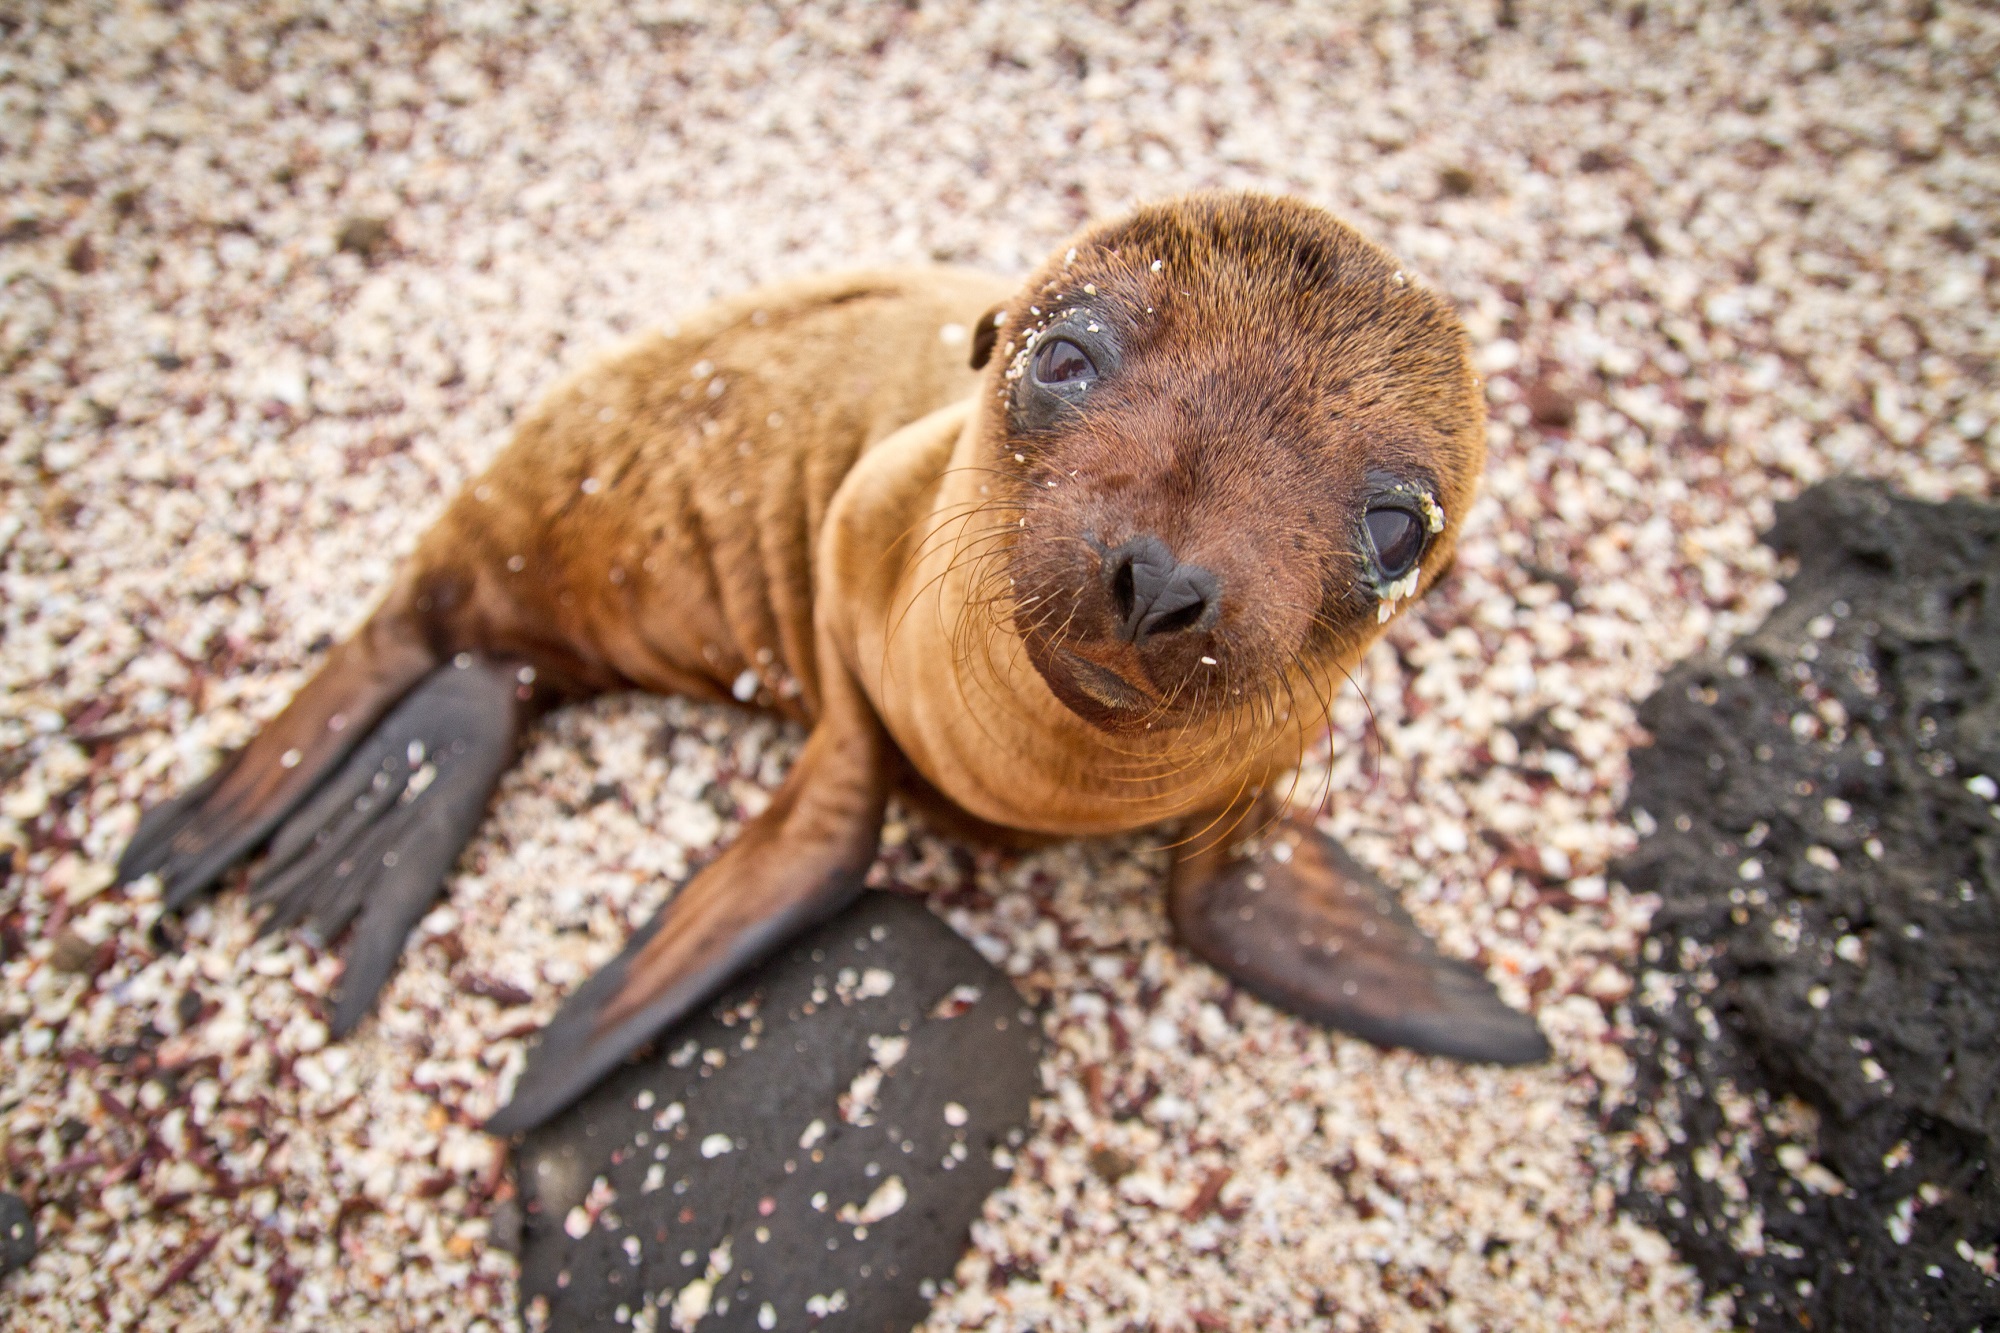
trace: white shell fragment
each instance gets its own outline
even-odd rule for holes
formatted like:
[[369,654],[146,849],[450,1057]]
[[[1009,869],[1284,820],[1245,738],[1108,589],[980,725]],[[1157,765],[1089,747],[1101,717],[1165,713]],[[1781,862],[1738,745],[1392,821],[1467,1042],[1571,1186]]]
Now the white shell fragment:
[[868,1045],[877,1065],[885,1071],[894,1069],[906,1055],[909,1048],[909,1038],[902,1036],[889,1037],[871,1036],[868,1040]]
[[938,1000],[928,1013],[931,1019],[947,1019],[956,1017],[972,1008],[982,997],[983,992],[979,987],[961,983]]
[[859,1207],[851,1203],[841,1206],[836,1215],[840,1221],[853,1225],[870,1225],[894,1215],[902,1210],[910,1197],[901,1177],[892,1175],[874,1190],[864,1204]]

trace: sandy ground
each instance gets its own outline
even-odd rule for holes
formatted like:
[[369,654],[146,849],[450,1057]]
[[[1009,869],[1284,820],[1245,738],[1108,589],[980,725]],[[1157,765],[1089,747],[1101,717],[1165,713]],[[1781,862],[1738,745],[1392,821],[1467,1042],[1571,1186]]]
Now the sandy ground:
[[[503,440],[510,415],[590,349],[760,280],[839,265],[943,259],[1018,272],[1086,218],[1194,186],[1295,192],[1346,215],[1460,304],[1490,380],[1493,460],[1453,581],[1399,623],[1358,674],[1378,727],[1351,693],[1302,789],[1331,791],[1329,827],[1407,891],[1416,915],[1538,1012],[1560,1058],[1527,1073],[1465,1069],[1328,1036],[1236,993],[1164,934],[1153,838],[980,858],[895,821],[882,875],[919,891],[1043,1005],[1049,1096],[930,1328],[1707,1328],[1727,1324],[1660,1240],[1614,1211],[1634,1150],[1599,1128],[1630,1074],[1616,1040],[1634,941],[1650,910],[1603,874],[1635,834],[1617,818],[1640,698],[1674,659],[1720,646],[1772,604],[1774,565],[1753,539],[1775,500],[1834,470],[1890,477],[1918,495],[1991,494],[1998,463],[1999,18],[1958,2],[1916,14],[1626,4],[1443,8],[909,3],[787,12],[702,4],[389,6],[240,4],[17,6],[0,23],[0,835],[13,851],[0,906],[0,1183],[37,1206],[43,1252],[0,1289],[8,1328],[513,1328],[513,1260],[487,1243],[505,1155],[471,1127],[503,1097],[528,1031],[770,789],[799,736],[725,710],[625,697],[563,712],[540,731],[372,1023],[336,1048],[320,1022],[337,963],[288,940],[254,947],[240,889],[189,917],[182,951],[147,942],[157,894],[106,886],[141,804],[186,784],[284,702],[333,638],[356,624],[424,525]],[[458,989],[476,975],[529,992],[515,1008]]]

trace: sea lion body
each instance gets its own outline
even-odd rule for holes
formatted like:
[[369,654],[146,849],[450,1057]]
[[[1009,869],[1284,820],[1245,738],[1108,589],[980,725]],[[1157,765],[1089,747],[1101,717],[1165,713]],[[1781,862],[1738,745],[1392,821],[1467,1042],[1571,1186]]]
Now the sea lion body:
[[1485,1060],[1539,1059],[1542,1038],[1472,970],[1438,957],[1387,889],[1266,790],[1326,723],[1335,685],[1397,610],[1446,569],[1483,461],[1483,403],[1456,317],[1381,250],[1309,205],[1248,195],[1204,195],[1155,206],[1089,231],[1020,286],[953,269],[877,270],[782,284],[709,308],[676,333],[642,336],[561,384],[522,419],[513,441],[428,533],[375,614],[271,724],[208,781],[146,816],[120,873],[162,873],[172,907],[268,839],[272,850],[255,889],[274,927],[301,922],[327,939],[354,923],[335,1034],[358,1023],[473,828],[524,721],[553,700],[624,685],[771,707],[811,726],[803,752],[769,807],[563,1006],[494,1130],[532,1126],[750,962],[859,893],[894,783],[974,828],[1034,835],[1100,834],[1183,820],[1168,906],[1183,940],[1256,992],[1374,1039]]
[[675,331],[643,334],[557,385],[523,417],[510,443],[423,538],[390,600],[421,604],[440,649],[483,651],[527,660],[554,688],[577,691],[627,687],[756,704],[811,723],[820,707],[812,612],[820,580],[812,559],[836,493],[859,457],[905,425],[971,393],[977,377],[966,364],[970,324],[1011,285],[961,269],[857,271],[778,284],[708,307]]
[[[816,605],[828,617],[834,643],[902,752],[930,788],[985,825],[1039,835],[1104,834],[1152,824],[1207,807],[1242,773],[1227,765],[1148,784],[1134,780],[1132,749],[1081,721],[1052,695],[1014,641],[1001,636],[973,660],[949,644],[942,606],[963,597],[966,571],[949,569],[982,502],[973,372],[965,359],[971,323],[1014,292],[1014,284],[963,269],[919,268],[849,272],[765,287],[705,310],[674,333],[651,332],[600,358],[547,393],[518,425],[512,441],[423,537],[393,595],[426,616],[439,658],[470,650],[527,662],[545,688],[564,695],[627,687],[750,704],[812,724],[820,707],[813,629]],[[1272,742],[1256,767],[1262,777],[1289,766],[1315,714],[1300,713],[1300,728]]]

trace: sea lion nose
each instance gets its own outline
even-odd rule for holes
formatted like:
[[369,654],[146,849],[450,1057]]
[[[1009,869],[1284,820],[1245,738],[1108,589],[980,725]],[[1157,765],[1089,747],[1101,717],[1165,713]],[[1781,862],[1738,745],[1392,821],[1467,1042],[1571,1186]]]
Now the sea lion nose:
[[1150,535],[1139,535],[1102,554],[1103,573],[1116,616],[1118,637],[1137,646],[1152,637],[1212,626],[1219,607],[1219,585],[1213,573],[1199,566],[1180,562],[1162,541]]

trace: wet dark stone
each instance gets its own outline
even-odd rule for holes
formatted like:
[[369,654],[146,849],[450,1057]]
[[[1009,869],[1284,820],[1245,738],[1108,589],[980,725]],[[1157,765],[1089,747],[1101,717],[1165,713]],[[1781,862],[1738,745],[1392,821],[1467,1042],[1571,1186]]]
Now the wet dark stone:
[[1532,421],[1539,426],[1555,429],[1567,429],[1574,424],[1577,408],[1574,396],[1556,378],[1544,377],[1536,380],[1527,389],[1525,399]]
[[1136,1168],[1136,1163],[1127,1155],[1115,1149],[1100,1146],[1091,1151],[1088,1158],[1092,1170],[1107,1183],[1114,1185]]
[[[2000,1230],[2000,803],[1992,783],[2000,777],[2000,508],[1968,501],[1929,506],[1846,479],[1817,487],[1781,509],[1768,542],[1800,564],[1783,605],[1724,659],[1677,667],[1639,713],[1657,744],[1635,753],[1629,811],[1646,835],[1618,872],[1624,883],[1663,899],[1642,951],[1648,976],[1631,1006],[1638,1099],[1617,1121],[1630,1127],[1641,1113],[1677,1130],[1658,1163],[1640,1163],[1624,1206],[1671,1238],[1713,1293],[1732,1293],[1740,1327],[1830,1330],[2000,1329],[2000,1284],[1990,1275]],[[1695,1169],[1713,1154],[1736,1161],[1748,1197],[1733,1200],[1721,1173]]]
[[93,963],[98,953],[98,946],[72,930],[66,930],[57,936],[51,947],[49,958],[50,967],[59,972],[83,974],[91,971]]
[[[987,1195],[1011,1174],[994,1159],[1020,1140],[1039,1082],[1037,1025],[1012,985],[918,901],[870,892],[850,910],[783,952],[700,1015],[664,1035],[646,1057],[623,1066],[576,1106],[526,1138],[515,1160],[527,1220],[521,1247],[523,1311],[532,1329],[629,1329],[649,1305],[651,1326],[665,1330],[691,1283],[711,1281],[703,1332],[752,1329],[906,1330],[926,1316],[931,1294],[948,1282]],[[870,1113],[851,1100],[857,1077],[883,1064],[895,1041],[908,1046],[883,1076]],[[907,1201],[871,1223],[860,1220],[872,1199],[886,1205],[900,1189]],[[870,968],[894,978],[887,993],[858,998],[880,985]],[[579,1239],[566,1233],[571,1218],[592,1223]]]
[[0,1280],[27,1265],[34,1257],[37,1247],[36,1231],[33,1216],[23,1199],[15,1194],[0,1192]]
[[356,254],[364,259],[372,258],[389,245],[391,238],[390,226],[386,219],[357,215],[344,220],[336,236],[336,247],[340,252]]
[[1665,253],[1665,244],[1660,238],[1653,222],[1642,214],[1634,214],[1628,220],[1624,232],[1637,241],[1649,257],[1658,258]]
[[1461,198],[1469,196],[1477,191],[1479,183],[1477,176],[1465,167],[1449,166],[1441,171],[1438,178],[1440,190],[1446,197]]

